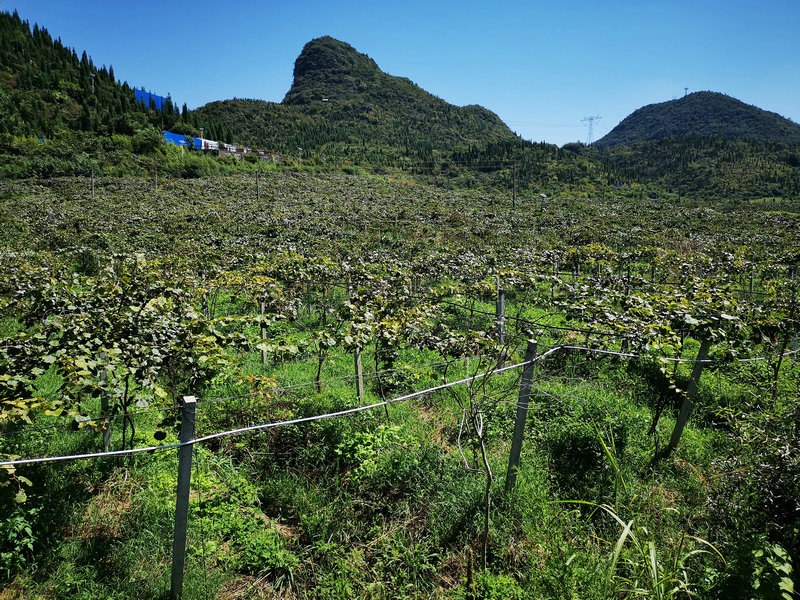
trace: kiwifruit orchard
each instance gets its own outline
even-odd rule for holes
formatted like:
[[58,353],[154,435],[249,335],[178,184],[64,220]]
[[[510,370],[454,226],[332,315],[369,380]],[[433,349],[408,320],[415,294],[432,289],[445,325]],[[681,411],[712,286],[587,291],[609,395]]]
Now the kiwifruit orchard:
[[[640,186],[556,190],[444,189],[400,173],[319,173],[294,166],[200,178],[83,176],[0,180],[0,580],[0,598],[166,598],[173,586],[179,454],[187,447],[192,458],[182,598],[504,598],[793,598],[800,547],[800,368],[797,355],[800,200],[691,198]],[[186,423],[186,397],[196,399],[195,444],[176,448]],[[522,433],[518,464],[508,469],[516,427]]]

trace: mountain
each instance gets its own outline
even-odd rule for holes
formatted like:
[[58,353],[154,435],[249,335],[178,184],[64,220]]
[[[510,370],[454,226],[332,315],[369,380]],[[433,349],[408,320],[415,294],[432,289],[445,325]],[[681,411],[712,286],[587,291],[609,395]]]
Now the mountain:
[[406,78],[391,76],[381,71],[376,63],[366,55],[358,52],[350,45],[327,36],[313,40],[306,45],[295,63],[293,84],[283,101],[283,105],[294,106],[306,113],[326,117],[332,114],[353,124],[367,124],[387,141],[398,132],[408,136],[419,136],[438,139],[443,146],[516,139],[515,135],[493,112],[476,105],[457,107],[425,91]]
[[775,143],[800,144],[800,126],[781,116],[744,103],[725,94],[704,91],[689,94],[679,99],[645,106],[633,112],[605,136],[595,142],[596,146],[603,148],[684,136],[719,136],[726,138]]
[[212,103],[196,110],[199,117],[219,120],[232,128],[234,137],[254,145],[293,153],[300,146],[328,156],[363,158],[368,155],[374,158],[383,155],[386,161],[407,155],[432,161],[434,152],[519,139],[494,113],[480,106],[454,106],[420,88],[408,79],[385,74],[373,60],[342,41],[326,36],[308,42],[295,62],[293,84],[280,104],[249,100],[230,100]]

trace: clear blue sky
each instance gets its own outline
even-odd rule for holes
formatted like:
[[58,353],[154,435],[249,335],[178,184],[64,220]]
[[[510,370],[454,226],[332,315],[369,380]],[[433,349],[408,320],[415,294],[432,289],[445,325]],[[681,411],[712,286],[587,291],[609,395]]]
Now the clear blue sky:
[[0,8],[43,26],[69,46],[88,53],[98,65],[113,65],[117,78],[172,98],[193,108],[214,100],[240,97],[280,102],[291,85],[294,61],[308,40],[328,34],[369,55],[388,74],[407,77],[428,91],[455,105],[480,104],[495,112],[522,138],[559,144],[587,139],[588,129],[581,119],[599,114],[593,139],[601,137],[638,107],[683,96],[685,89],[718,91],[800,122],[800,0],[650,0],[417,1],[394,2],[339,0],[222,2],[207,0],[189,2],[138,0],[0,0]]

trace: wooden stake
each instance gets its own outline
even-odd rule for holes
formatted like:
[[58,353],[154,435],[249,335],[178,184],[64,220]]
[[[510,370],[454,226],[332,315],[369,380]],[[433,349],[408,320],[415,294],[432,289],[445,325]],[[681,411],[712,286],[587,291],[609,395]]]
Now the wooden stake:
[[520,459],[530,395],[533,369],[533,361],[537,353],[538,346],[537,342],[529,340],[526,348],[525,365],[523,369],[513,435],[505,483],[505,489],[507,493],[512,490],[515,485]]
[[[173,545],[173,556],[170,593],[170,598],[177,599],[182,597],[188,523],[189,499],[191,484],[191,473],[193,445],[180,446],[178,453],[179,457],[178,478],[176,498],[175,525]],[[196,398],[192,396],[187,396],[183,398],[180,436],[179,441],[183,444],[195,438]]]
[[516,208],[517,185],[517,177],[516,164],[513,167],[513,183],[512,204],[512,208]]
[[630,263],[628,263],[627,266],[627,275],[626,280],[625,297],[629,296],[630,291],[630,287],[631,273]]
[[[794,282],[796,270],[792,270],[791,275],[791,279],[793,286],[792,313],[794,313],[797,300],[797,290]],[[795,332],[793,342],[793,361],[797,362],[799,358],[798,355],[798,348],[799,344],[798,339],[798,334],[799,333]]]

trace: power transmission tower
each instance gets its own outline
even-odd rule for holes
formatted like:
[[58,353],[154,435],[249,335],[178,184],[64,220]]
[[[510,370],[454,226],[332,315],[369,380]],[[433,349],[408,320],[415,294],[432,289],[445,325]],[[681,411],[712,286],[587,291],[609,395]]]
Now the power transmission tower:
[[588,123],[588,132],[587,145],[590,145],[592,142],[594,121],[598,120],[602,118],[601,116],[593,116],[591,117],[586,117],[581,121],[585,123],[589,122]]
[[685,94],[684,92],[684,98],[688,93],[688,87],[685,87],[684,90]]

